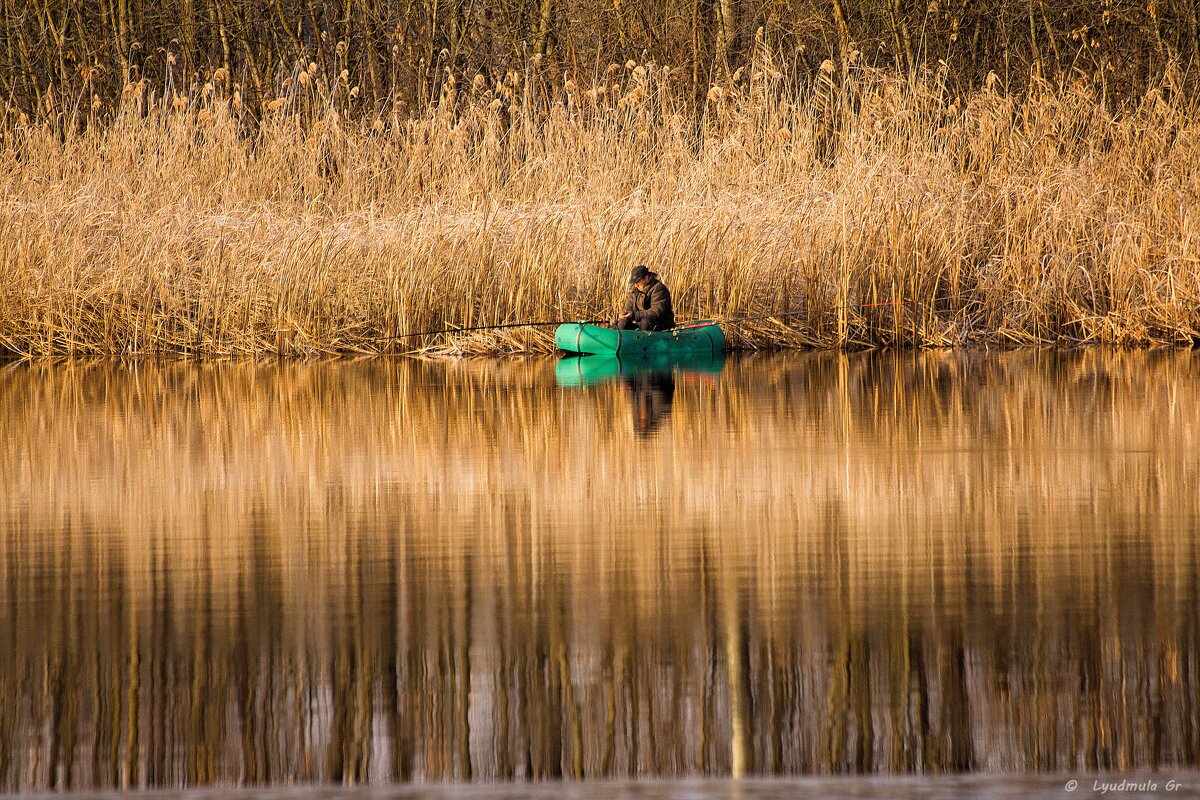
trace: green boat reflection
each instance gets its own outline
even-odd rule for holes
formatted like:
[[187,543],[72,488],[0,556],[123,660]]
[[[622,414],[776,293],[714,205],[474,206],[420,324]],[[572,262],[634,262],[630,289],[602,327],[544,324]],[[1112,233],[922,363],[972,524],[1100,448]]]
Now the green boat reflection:
[[720,353],[702,353],[621,357],[613,355],[588,355],[562,358],[556,366],[555,376],[558,386],[568,388],[592,386],[609,382],[666,374],[673,376],[677,373],[684,375],[715,376],[721,372],[725,364],[725,356]]
[[664,354],[628,357],[594,355],[564,358],[556,365],[556,381],[559,386],[571,388],[593,386],[613,382],[623,385],[630,397],[634,432],[640,436],[647,436],[659,428],[669,415],[674,401],[677,380],[712,380],[722,371],[725,361],[724,355],[719,352],[698,354]]

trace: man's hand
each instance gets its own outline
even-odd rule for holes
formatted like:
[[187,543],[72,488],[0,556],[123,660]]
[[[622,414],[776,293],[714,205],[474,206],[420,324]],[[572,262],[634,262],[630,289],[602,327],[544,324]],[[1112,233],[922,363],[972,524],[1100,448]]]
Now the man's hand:
[[620,319],[625,320],[631,319],[633,315],[632,312],[625,312],[620,315]]

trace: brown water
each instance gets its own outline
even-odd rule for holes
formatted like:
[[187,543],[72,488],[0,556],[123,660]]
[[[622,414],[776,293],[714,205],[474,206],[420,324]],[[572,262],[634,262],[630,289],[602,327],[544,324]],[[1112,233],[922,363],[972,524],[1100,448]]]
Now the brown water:
[[[980,778],[988,797],[1062,785],[1060,778],[987,779],[1012,772],[1184,775],[1200,763],[1200,357],[1188,352],[1045,352],[747,356],[697,370],[564,387],[552,360],[434,362],[378,360],[300,364],[13,364],[0,370],[0,790],[548,778],[667,778],[625,796],[758,797],[756,787],[815,797],[863,786],[861,796],[960,796]],[[699,782],[696,777],[983,772],[983,776],[918,782]]]

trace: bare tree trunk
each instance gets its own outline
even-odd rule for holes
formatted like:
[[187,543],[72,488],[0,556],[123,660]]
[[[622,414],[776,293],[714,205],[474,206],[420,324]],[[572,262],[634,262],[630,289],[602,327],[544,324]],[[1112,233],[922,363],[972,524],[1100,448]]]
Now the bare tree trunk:
[[118,0],[118,15],[117,19],[118,31],[118,42],[121,53],[121,59],[123,67],[123,78],[126,85],[131,79],[129,65],[130,43],[130,32],[128,0]]
[[1197,0],[1189,0],[1188,5],[1188,16],[1191,38],[1192,51],[1194,59],[1200,60],[1200,21],[1198,21],[1197,8]]
[[[56,60],[57,74],[57,83],[63,90],[65,98],[70,78],[64,56],[66,49],[64,39],[69,22],[70,7],[64,9],[62,22],[57,26],[51,10],[48,5],[44,9],[44,20],[41,33],[43,42],[48,40],[52,42]],[[49,64],[46,69],[50,69]]]
[[[122,87],[131,81],[130,67],[128,57],[129,55],[119,18],[121,14],[120,9],[114,9],[111,2],[104,0],[101,5],[101,15],[105,25],[111,32],[113,48],[115,50],[122,77]],[[119,1],[124,5],[124,0]]]
[[711,0],[692,0],[691,40],[692,58],[691,92],[693,113],[691,119],[693,134],[693,146],[698,150],[702,147],[705,137],[703,110],[706,100],[713,65],[710,44],[712,7]]
[[730,68],[730,61],[734,48],[737,30],[738,13],[737,0],[717,0],[716,60],[727,73]]
[[552,25],[554,0],[540,0],[539,13],[537,27],[535,53],[540,56],[545,56],[548,52],[548,42]]
[[1056,70],[1060,70],[1062,63],[1051,24],[1049,20],[1043,0],[1039,0],[1039,6],[1045,30],[1052,54],[1054,58],[1054,65]]
[[186,71],[196,66],[195,61],[199,60],[199,53],[196,46],[195,5],[195,0],[180,0],[180,37],[184,67]]
[[[264,95],[264,81],[259,62],[254,53],[248,39],[242,39],[243,49],[246,60],[246,67],[249,73],[251,81],[254,87],[256,100],[260,100]],[[263,59],[264,64],[270,64],[270,59]]]
[[359,25],[362,38],[360,45],[363,49],[362,59],[366,66],[367,74],[369,95],[372,102],[378,103],[383,95],[382,89],[381,68],[379,61],[379,55],[376,49],[374,31],[374,21],[368,11],[367,0],[359,0]]
[[219,40],[222,53],[222,66],[227,70],[231,70],[231,51],[226,23],[226,17],[223,8],[223,2],[216,2],[216,16]]
[[471,4],[463,0],[452,0],[450,12],[448,38],[450,46],[450,58],[453,63],[457,63],[459,57],[470,26],[471,12]]
[[896,53],[897,65],[901,72],[908,75],[912,72],[914,65],[914,55],[912,51],[907,25],[903,17],[903,12],[900,6],[900,0],[890,0],[889,7],[891,26]]
[[[14,34],[8,27],[11,14],[9,6],[9,0],[0,0],[0,12],[5,23],[5,46],[7,53],[7,63],[15,68],[18,63],[14,50]],[[25,69],[8,71],[0,72],[0,80],[3,80],[8,101],[16,101],[16,88],[15,83],[16,75],[26,73]]]
[[1028,19],[1031,53],[1034,60],[1035,72],[1040,76],[1044,75],[1042,60],[1037,41],[1037,28],[1035,20],[1035,16],[1033,0],[1030,0],[1028,8]]
[[844,76],[849,64],[850,34],[842,0],[832,0],[832,6],[837,30],[839,58]]
[[612,7],[617,20],[617,30],[620,52],[623,56],[628,50],[628,41],[627,26],[623,0],[612,0]]

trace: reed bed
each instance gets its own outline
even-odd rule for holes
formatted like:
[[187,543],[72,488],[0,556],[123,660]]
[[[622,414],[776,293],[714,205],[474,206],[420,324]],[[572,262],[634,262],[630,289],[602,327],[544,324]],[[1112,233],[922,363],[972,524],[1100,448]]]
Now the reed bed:
[[129,85],[115,113],[84,105],[32,120],[8,109],[0,117],[0,350],[27,356],[155,354],[247,356],[426,350],[448,352],[548,351],[550,329],[394,339],[408,332],[533,320],[604,318],[614,313],[628,268],[644,261],[664,276],[683,320],[804,311],[797,316],[732,327],[732,344],[747,348],[1056,343],[1190,344],[1200,323],[1200,116],[1171,69],[1135,103],[1113,104],[1088,80],[1007,93],[996,79],[968,95],[953,94],[944,71],[901,76],[825,63],[816,74],[783,74],[762,51],[748,65],[712,86],[700,105],[684,97],[669,65],[615,63],[590,85],[548,83],[534,66],[489,80],[447,76],[439,97],[419,109],[359,110],[348,74],[330,84],[300,63],[275,98],[252,116],[236,87],[220,74],[192,95],[162,94],[146,82]]

